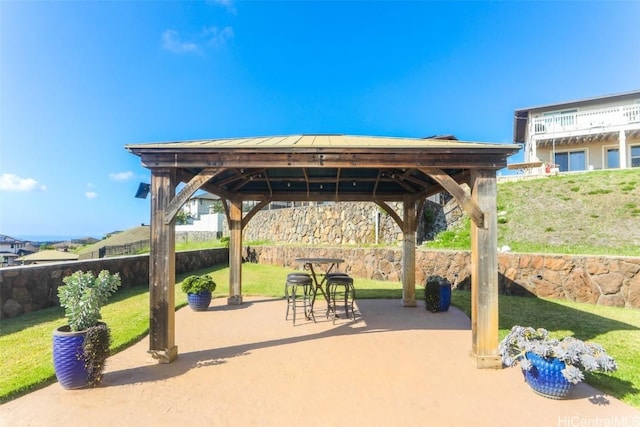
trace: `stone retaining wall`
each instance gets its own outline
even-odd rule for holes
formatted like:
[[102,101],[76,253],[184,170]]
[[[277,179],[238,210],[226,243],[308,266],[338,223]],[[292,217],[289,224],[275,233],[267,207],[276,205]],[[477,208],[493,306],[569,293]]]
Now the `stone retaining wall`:
[[[500,253],[498,257],[499,292],[503,294],[546,297],[596,304],[640,309],[640,258],[624,257]],[[142,255],[73,262],[2,268],[0,272],[0,318],[7,318],[57,304],[57,287],[62,284],[62,278],[78,270],[98,272],[103,269],[120,273],[123,286],[148,286],[148,255]],[[334,257],[346,259],[340,268],[355,277],[394,281],[401,281],[402,253],[401,248],[366,248],[279,246],[244,247],[243,256],[246,261],[283,266],[293,270],[299,268],[294,259],[300,257]],[[470,253],[466,251],[433,251],[418,249],[416,253],[416,279],[418,298],[420,289],[429,275],[437,275],[447,278],[458,288],[470,289]],[[228,249],[218,249],[180,252],[176,254],[176,273],[180,274],[215,265],[228,264]]]
[[[104,269],[121,274],[122,287],[143,286],[148,286],[149,280],[149,255],[139,255],[91,260],[10,267],[0,269],[0,319],[8,318],[58,304],[57,293],[57,288],[63,284],[62,279],[78,270],[91,271],[95,274]],[[180,274],[220,264],[228,264],[228,249],[224,248],[217,249],[176,252],[176,273]]]
[[[289,244],[358,245],[376,244],[395,245],[402,241],[402,232],[391,216],[375,204],[367,202],[339,203],[315,206],[298,207],[260,211],[251,220],[243,231],[243,241],[273,242]],[[446,229],[461,218],[462,211],[454,200],[444,207],[437,203],[427,200],[418,221],[417,236],[417,243],[433,238],[437,232]],[[402,203],[389,203],[391,207],[402,217]],[[225,235],[229,235],[226,219],[223,226]]]
[[[499,293],[512,295],[548,297],[595,304],[632,308],[640,308],[640,258],[597,256],[570,256],[566,255],[501,253],[498,257]],[[282,266],[293,269],[299,268],[294,259],[300,257],[337,257],[345,260],[340,269],[356,277],[380,280],[401,281],[402,250],[398,248],[370,248],[261,246],[245,248],[246,259],[260,263]],[[437,275],[447,278],[458,288],[470,290],[470,251],[432,251],[417,249],[416,254],[416,283],[418,290],[429,275]]]

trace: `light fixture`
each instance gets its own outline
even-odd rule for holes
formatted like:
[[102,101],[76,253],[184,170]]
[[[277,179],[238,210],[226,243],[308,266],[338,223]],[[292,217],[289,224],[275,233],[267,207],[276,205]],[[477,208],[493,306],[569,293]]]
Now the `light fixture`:
[[137,191],[135,195],[136,198],[146,199],[150,191],[150,184],[144,183],[140,183]]

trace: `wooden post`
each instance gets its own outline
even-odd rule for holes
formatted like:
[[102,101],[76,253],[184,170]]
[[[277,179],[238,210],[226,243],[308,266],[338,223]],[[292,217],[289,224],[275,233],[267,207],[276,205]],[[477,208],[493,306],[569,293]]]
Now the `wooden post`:
[[176,174],[174,168],[162,168],[160,169],[152,169],[151,184],[151,220],[150,243],[149,276],[150,298],[150,326],[149,353],[161,363],[171,363],[177,356],[177,347],[175,341],[175,220],[165,224],[165,212],[175,194],[176,182]]
[[416,202],[412,197],[405,196],[403,202],[403,257],[402,268],[403,272],[402,277],[403,290],[402,303],[403,307],[416,307],[415,282],[415,260],[416,230],[417,226],[416,221]]
[[472,284],[471,291],[472,349],[470,355],[473,362],[477,368],[498,368],[502,367],[501,358],[498,353],[498,288],[496,200],[497,196],[496,175],[494,170],[472,170],[471,175],[472,197],[484,213],[484,227],[471,222],[471,242],[472,246],[471,267]]
[[230,200],[229,223],[230,234],[229,247],[229,264],[230,268],[229,275],[229,291],[228,304],[233,305],[237,305],[242,304],[242,289],[241,285],[242,267],[242,200]]

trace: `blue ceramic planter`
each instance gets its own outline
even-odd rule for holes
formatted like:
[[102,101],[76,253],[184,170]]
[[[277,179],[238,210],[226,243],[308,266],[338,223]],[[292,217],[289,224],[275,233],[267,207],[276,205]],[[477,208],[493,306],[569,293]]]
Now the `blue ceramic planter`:
[[564,377],[561,371],[566,367],[565,363],[555,358],[546,359],[533,353],[528,352],[525,357],[531,362],[532,366],[529,370],[522,370],[526,381],[535,392],[545,397],[553,399],[564,399],[575,386]]
[[83,344],[85,339],[86,331],[71,332],[68,326],[63,326],[53,330],[53,361],[55,373],[58,381],[64,389],[74,389],[86,387],[89,379],[89,375],[85,367],[85,362],[83,348]]
[[425,308],[432,312],[446,312],[450,308],[452,287],[450,282],[444,278],[439,276],[431,276],[427,278],[425,286]]
[[452,290],[450,284],[446,284],[448,285],[440,286],[440,295],[438,309],[439,312],[444,312],[448,311],[451,301],[451,294]]
[[195,311],[206,311],[210,304],[212,296],[211,292],[207,291],[197,293],[188,293],[187,296],[189,306]]

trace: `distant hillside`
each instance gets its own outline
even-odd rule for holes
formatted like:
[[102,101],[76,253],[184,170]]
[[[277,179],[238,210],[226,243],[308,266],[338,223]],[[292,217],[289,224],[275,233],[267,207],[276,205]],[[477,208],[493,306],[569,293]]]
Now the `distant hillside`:
[[150,226],[139,226],[123,231],[113,233],[106,238],[91,245],[85,246],[78,250],[77,253],[81,255],[87,253],[94,252],[105,246],[114,246],[123,245],[144,240],[148,240],[150,237]]

